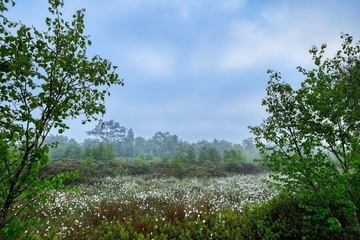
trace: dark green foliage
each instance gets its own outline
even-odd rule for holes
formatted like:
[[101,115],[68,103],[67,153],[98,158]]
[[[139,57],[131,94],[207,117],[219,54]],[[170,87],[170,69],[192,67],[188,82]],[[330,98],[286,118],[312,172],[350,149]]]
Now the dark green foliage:
[[316,47],[310,49],[316,68],[308,71],[300,67],[297,69],[306,77],[298,90],[293,89],[288,83],[282,82],[280,73],[269,70],[270,78],[267,89],[267,95],[262,104],[266,106],[269,117],[259,126],[249,127],[256,137],[255,142],[262,153],[266,155],[261,162],[274,172],[273,178],[282,182],[285,192],[296,193],[301,197],[309,197],[309,201],[303,201],[301,207],[311,214],[307,217],[317,222],[319,229],[327,228],[331,234],[350,233],[359,231],[360,217],[360,187],[359,176],[360,140],[360,43],[353,44],[353,38],[346,34],[342,34],[343,42],[342,47],[332,59],[323,59],[326,45],[322,45],[320,49]]
[[[134,239],[134,233],[130,236],[129,232],[120,224],[116,223],[110,223],[106,220],[103,220],[99,226],[98,226],[85,236],[81,236],[89,240],[116,240],[120,239],[123,240],[127,240]],[[82,237],[80,236],[76,238],[80,239]]]
[[191,145],[190,144],[186,151],[185,160],[188,163],[194,163],[196,162],[196,158],[197,158],[195,150],[193,146]]
[[[132,129],[128,130],[113,120],[109,121],[105,121],[99,124],[93,130],[86,132],[90,135],[97,137],[96,139],[85,139],[83,146],[93,145],[97,143],[101,140],[106,142],[113,143],[115,153],[116,151],[118,157],[130,158],[139,156],[141,154],[152,155],[161,159],[166,162],[178,152],[184,153],[185,157],[185,162],[193,164],[197,162],[197,155],[201,153],[201,162],[210,161],[219,162],[221,159],[221,154],[226,150],[233,150],[240,151],[248,160],[252,161],[256,157],[260,155],[254,144],[252,138],[245,139],[242,144],[237,144],[222,140],[215,139],[211,142],[204,140],[194,143],[189,143],[178,138],[178,135],[173,135],[168,132],[157,132],[151,139],[146,139],[140,136],[135,137],[134,133]],[[206,148],[205,154],[202,148]],[[69,156],[61,156],[67,158]],[[203,158],[207,158],[207,160],[203,160]]]
[[245,156],[238,150],[233,150],[233,149],[231,150],[224,150],[223,155],[223,161],[222,159],[221,165],[225,168],[231,170],[229,169],[235,168],[241,166],[241,164],[245,162],[246,160]]
[[148,170],[150,166],[150,164],[148,160],[147,159],[145,154],[140,154],[139,156],[135,158],[133,163],[135,164],[133,165],[144,168]]
[[183,177],[186,170],[183,163],[185,158],[184,157],[181,153],[177,153],[169,162],[171,170],[173,175],[177,177]]
[[[96,145],[92,147],[88,146],[85,147],[82,154],[83,159],[88,158],[92,158],[97,161],[110,161],[115,159],[116,155],[114,148],[112,143],[101,142]],[[81,149],[80,152],[81,154]]]
[[208,161],[213,162],[220,162],[221,160],[221,156],[219,151],[214,147],[210,145],[207,145],[202,147],[201,146],[198,157],[198,161],[201,163],[204,163]]
[[160,157],[167,157],[169,158],[173,156],[179,149],[176,148],[179,146],[179,140],[177,135],[172,135],[171,136],[169,132],[164,133],[162,132],[157,132],[152,138],[152,150],[154,155]]
[[127,173],[120,161],[111,161],[95,162],[90,158],[83,160],[67,160],[65,159],[53,161],[42,169],[41,176],[50,176],[68,172],[77,171],[79,174],[78,178],[70,180],[65,181],[65,184],[88,183],[92,183],[96,182],[101,181],[101,178],[110,177],[115,177],[119,175],[122,175]]
[[282,193],[270,200],[261,204],[246,205],[240,221],[241,233],[242,239],[313,239],[347,239],[341,234],[337,234],[330,231],[324,226],[328,225],[320,219],[316,220],[308,217],[313,215],[300,206],[300,205],[305,203],[300,200],[307,201],[309,199],[303,199],[296,195],[292,196]]
[[119,156],[124,157],[134,157],[135,153],[135,139],[134,134],[132,129],[129,129],[127,132],[126,136],[124,140],[120,146],[121,147],[121,151],[119,154]]
[[57,144],[56,148],[51,148],[49,151],[49,157],[52,159],[58,159],[67,158],[76,159],[80,159],[82,155],[82,151],[83,147],[73,139],[69,140],[66,136],[58,135],[51,135],[46,138],[45,143],[48,144]]
[[95,168],[97,165],[95,161],[92,157],[86,157],[86,158],[80,161],[81,165],[86,168],[91,170]]
[[66,183],[88,182],[89,183],[100,181],[102,177],[113,177],[125,174],[135,176],[142,175],[148,178],[178,177],[182,178],[187,177],[196,177],[200,178],[215,177],[224,177],[236,174],[257,174],[265,171],[265,169],[249,163],[244,163],[240,166],[229,169],[224,168],[215,164],[201,164],[197,165],[182,163],[179,168],[178,168],[177,164],[173,165],[169,163],[155,162],[148,162],[144,156],[136,162],[131,163],[131,162],[123,160],[103,161],[98,162],[90,158],[88,158],[81,160],[59,160],[53,161],[42,170],[42,175],[47,176],[74,171],[79,171],[79,178],[71,181],[66,181]]

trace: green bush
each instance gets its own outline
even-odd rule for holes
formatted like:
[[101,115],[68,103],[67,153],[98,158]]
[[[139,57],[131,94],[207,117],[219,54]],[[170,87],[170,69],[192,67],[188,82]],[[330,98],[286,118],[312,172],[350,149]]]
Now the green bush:
[[103,220],[100,225],[96,227],[92,232],[91,230],[91,234],[87,234],[86,239],[93,240],[111,240],[111,239],[115,240],[119,239],[124,240],[132,239],[134,238],[130,238],[130,235],[121,224],[115,223],[110,223],[106,220]]
[[221,166],[225,168],[226,169],[230,169],[235,168],[239,166],[244,162],[246,161],[246,157],[238,150],[237,150],[231,149],[233,150],[224,150],[223,155],[223,159],[221,162]]
[[244,213],[240,220],[241,234],[241,239],[356,239],[356,237],[349,236],[352,234],[331,231],[328,223],[321,220],[309,217],[312,213],[301,207],[305,201],[309,201],[309,199],[300,199],[297,195],[291,196],[281,192],[279,195],[268,201],[260,204],[247,205],[244,209]]
[[132,166],[128,166],[129,170],[129,171],[132,175],[136,175],[147,174],[149,173],[150,165],[149,161],[146,159],[146,155],[144,154],[140,154],[139,156],[134,159]]
[[107,177],[114,177],[120,175],[126,174],[126,169],[124,169],[121,162],[116,160],[110,161],[96,162],[91,159],[93,158],[88,158],[83,160],[71,160],[65,159],[53,161],[49,164],[43,168],[41,173],[43,177],[54,175],[61,173],[76,171],[79,173],[79,177],[65,182],[66,184],[87,183],[93,183],[98,181],[102,178]]
[[116,152],[114,151],[114,147],[112,143],[101,142],[94,146],[86,146],[83,151],[82,155],[83,159],[90,157],[97,161],[111,161],[115,159],[116,157]]
[[173,175],[177,177],[183,177],[186,170],[183,163],[184,161],[184,157],[179,153],[177,153],[169,162],[171,170]]
[[98,165],[94,162],[96,161],[91,157],[86,157],[86,158],[81,160],[80,162],[82,166],[86,168],[91,170],[95,168]]

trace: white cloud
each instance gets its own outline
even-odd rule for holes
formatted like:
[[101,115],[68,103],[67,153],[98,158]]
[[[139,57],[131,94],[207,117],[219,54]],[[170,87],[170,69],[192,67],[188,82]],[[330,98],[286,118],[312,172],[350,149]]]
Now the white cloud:
[[314,45],[319,46],[323,43],[327,43],[329,47],[327,51],[329,57],[333,56],[335,49],[339,49],[341,42],[340,36],[343,26],[337,23],[327,11],[318,12],[310,8],[297,9],[293,5],[291,9],[282,6],[278,6],[274,9],[269,8],[265,9],[259,14],[259,18],[251,21],[236,20],[229,25],[223,46],[219,50],[219,54],[217,66],[220,71],[229,71],[245,69],[257,65],[261,63],[277,61],[295,66],[300,65],[309,64],[311,60],[308,50]]
[[176,55],[176,51],[172,47],[147,45],[148,44],[139,43],[137,44],[130,44],[125,47],[120,49],[119,51],[121,55],[125,55],[124,62],[126,65],[135,71],[139,71],[146,75],[150,75],[150,77],[161,78],[165,77],[170,76],[175,73]]
[[225,116],[232,116],[230,115],[237,116],[247,117],[256,116],[261,116],[261,117],[265,115],[265,107],[261,105],[262,97],[263,99],[264,95],[254,94],[250,96],[242,97],[238,98],[231,101],[225,105],[220,109],[221,114]]

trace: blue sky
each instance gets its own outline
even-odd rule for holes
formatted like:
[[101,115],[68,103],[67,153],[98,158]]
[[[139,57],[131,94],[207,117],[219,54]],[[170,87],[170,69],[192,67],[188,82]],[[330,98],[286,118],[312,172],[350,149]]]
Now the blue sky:
[[[112,87],[110,97],[106,99],[107,113],[103,120],[113,120],[128,128],[132,128],[136,136],[151,137],[158,131],[176,134],[179,138],[192,142],[204,139],[211,141],[215,138],[239,143],[244,139],[251,136],[246,126],[260,124],[266,113],[261,104],[268,78],[266,71],[272,69],[282,72],[284,80],[291,83],[296,87],[304,79],[295,67],[300,65],[308,69],[313,67],[308,49],[314,45],[328,44],[328,56],[332,57],[341,44],[340,32],[350,33],[356,41],[360,39],[360,2],[356,0],[305,0],[301,1],[269,0],[131,0],[65,0],[64,17],[70,20],[71,15],[80,8],[86,8],[85,24],[87,33],[94,44],[88,50],[89,56],[97,54],[117,65],[120,77],[125,80],[125,87]],[[41,29],[44,25],[44,20],[47,15],[47,1],[43,0],[18,1],[8,14],[10,19],[33,25]],[[71,129],[64,134],[79,141],[87,137],[85,133],[95,127],[95,122],[82,126],[79,119],[68,121]]]

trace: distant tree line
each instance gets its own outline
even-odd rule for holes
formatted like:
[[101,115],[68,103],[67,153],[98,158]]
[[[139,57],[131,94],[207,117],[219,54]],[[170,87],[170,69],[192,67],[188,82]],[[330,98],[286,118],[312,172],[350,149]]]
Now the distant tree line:
[[156,132],[153,137],[146,139],[140,136],[135,137],[133,130],[125,128],[117,122],[111,120],[98,124],[93,130],[86,132],[92,138],[87,138],[81,143],[62,135],[51,135],[45,140],[49,143],[58,142],[57,148],[51,149],[49,154],[51,159],[82,159],[89,157],[99,160],[111,160],[117,157],[122,158],[137,158],[151,160],[155,159],[166,162],[174,158],[177,154],[181,156],[181,161],[189,163],[219,162],[225,159],[230,162],[243,161],[250,161],[261,156],[256,148],[252,138],[244,139],[241,144],[234,143],[224,140],[219,140],[215,139],[210,142],[206,140],[202,140],[195,143],[191,143],[179,139],[177,135],[173,135],[168,132]]

